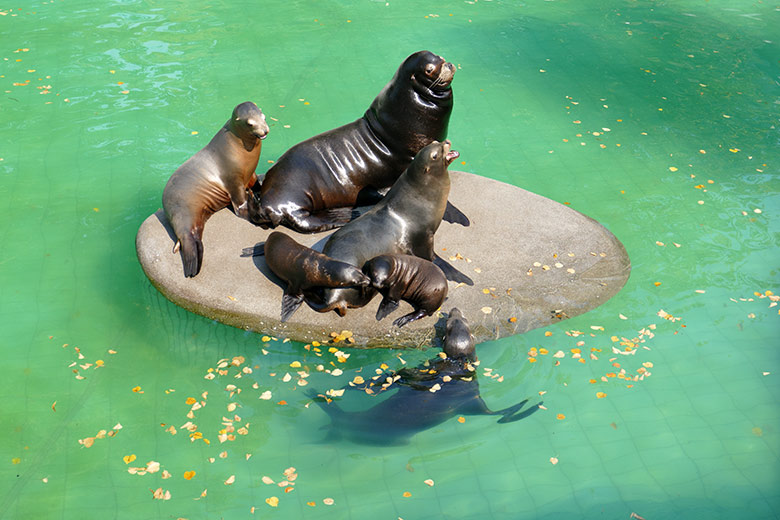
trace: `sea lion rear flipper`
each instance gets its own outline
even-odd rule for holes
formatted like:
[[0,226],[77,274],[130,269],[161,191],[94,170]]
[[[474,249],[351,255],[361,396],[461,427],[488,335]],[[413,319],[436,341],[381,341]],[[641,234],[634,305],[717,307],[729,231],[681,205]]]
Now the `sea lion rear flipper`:
[[193,277],[197,275],[201,269],[203,257],[203,246],[200,235],[197,230],[192,230],[179,237],[180,247],[180,253],[182,258],[184,273],[185,277]]
[[426,311],[422,310],[416,310],[399,318],[394,321],[392,324],[400,328],[409,323],[416,320],[424,317],[428,315]]
[[286,224],[293,229],[302,233],[312,233],[325,231],[342,226],[351,220],[359,216],[359,212],[350,207],[344,207],[340,208],[333,208],[311,213],[302,210],[296,211],[286,216]]
[[457,414],[468,415],[492,415],[496,412],[492,412],[487,406],[483,399],[478,394],[473,398],[466,402],[457,409]]
[[288,293],[286,289],[282,299],[281,322],[286,322],[295,312],[300,306],[303,301],[304,297],[302,293],[292,294]]
[[442,270],[448,280],[460,283],[464,283],[470,286],[475,285],[472,279],[458,270],[435,253],[433,263]]
[[265,252],[264,250],[265,244],[263,241],[263,243],[259,243],[253,246],[247,247],[242,249],[241,257],[247,257],[264,256]]
[[452,223],[456,223],[466,227],[470,226],[470,221],[466,215],[448,201],[445,210],[442,220]]
[[376,320],[381,321],[385,317],[393,312],[398,308],[399,304],[398,302],[387,298],[384,298],[381,302],[378,308],[376,315]]
[[527,399],[514,406],[504,410],[493,413],[503,415],[503,417],[496,422],[503,424],[517,421],[527,417],[536,412],[542,404],[541,402],[520,413],[513,413],[515,412],[523,407],[527,401]]

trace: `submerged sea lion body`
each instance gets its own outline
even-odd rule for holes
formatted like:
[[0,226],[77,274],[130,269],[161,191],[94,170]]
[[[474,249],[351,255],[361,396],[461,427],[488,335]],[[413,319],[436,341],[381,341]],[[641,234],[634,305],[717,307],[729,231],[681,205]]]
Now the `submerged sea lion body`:
[[[467,336],[471,336],[467,323],[458,309],[453,309],[448,320],[443,355],[438,356],[413,369],[402,369],[396,374],[382,374],[360,387],[344,387],[356,395],[355,389],[362,390],[378,399],[385,393],[392,395],[367,410],[358,412],[345,411],[335,402],[329,402],[314,390],[308,393],[331,419],[331,433],[333,437],[346,439],[356,443],[376,445],[396,445],[407,444],[414,435],[444,422],[457,415],[501,415],[500,423],[514,422],[527,417],[538,410],[541,402],[521,412],[528,399],[508,408],[496,411],[490,410],[480,395],[477,378],[473,337],[468,348],[464,348],[464,325]],[[388,376],[393,383],[387,383]]]
[[[287,226],[299,232],[319,232],[343,225],[351,218],[353,208],[367,195],[368,202],[376,202],[380,191],[392,186],[422,148],[434,141],[445,139],[453,102],[451,83],[456,68],[441,57],[427,51],[420,51],[408,57],[361,118],[351,123],[315,136],[292,147],[269,169],[261,185],[249,202],[249,215],[252,222],[263,227]],[[453,219],[468,226],[468,219],[453,207],[449,214]]]
[[202,233],[206,220],[215,212],[229,205],[239,217],[248,218],[247,199],[247,188],[252,186],[256,181],[255,171],[261,150],[261,140],[265,138],[269,130],[263,113],[254,103],[246,102],[235,107],[231,117],[206,146],[190,158],[173,173],[164,188],[162,200],[166,216],[177,238],[173,253],[180,250],[185,277],[193,277],[199,273],[203,259]]

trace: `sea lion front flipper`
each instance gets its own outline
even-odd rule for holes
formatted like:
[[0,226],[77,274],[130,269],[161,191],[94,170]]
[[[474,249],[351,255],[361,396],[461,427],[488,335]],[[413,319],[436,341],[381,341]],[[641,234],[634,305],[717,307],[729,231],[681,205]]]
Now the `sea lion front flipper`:
[[184,273],[185,277],[194,277],[200,272],[203,259],[203,246],[199,230],[193,229],[188,232],[184,233],[179,237],[180,247],[180,253],[182,258]]
[[442,220],[452,223],[456,223],[466,227],[470,226],[470,221],[466,215],[456,207],[448,201],[447,202],[445,210]]
[[299,291],[297,294],[292,294],[286,289],[282,299],[281,322],[286,322],[295,312],[300,306],[304,299],[303,293]]
[[460,283],[464,283],[470,286],[475,285],[472,279],[458,270],[438,255],[434,254],[433,263],[442,270],[448,280]]
[[504,410],[494,413],[503,415],[503,417],[496,422],[503,424],[517,421],[527,417],[536,412],[542,404],[541,402],[520,413],[513,413],[515,412],[523,407],[527,401],[527,399],[514,406]]
[[428,315],[426,311],[422,310],[416,310],[397,319],[392,324],[400,328],[407,324],[424,317]]
[[378,308],[376,315],[376,320],[381,321],[385,317],[393,312],[398,308],[399,304],[398,302],[388,298],[384,298],[381,302]]

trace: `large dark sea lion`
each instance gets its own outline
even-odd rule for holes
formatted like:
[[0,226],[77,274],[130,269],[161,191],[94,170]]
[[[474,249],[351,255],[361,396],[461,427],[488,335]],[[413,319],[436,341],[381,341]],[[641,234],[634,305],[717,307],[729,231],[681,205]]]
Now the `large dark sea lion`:
[[286,322],[303,302],[303,290],[315,287],[334,287],[367,286],[371,280],[359,269],[352,265],[332,259],[308,247],[302,245],[283,233],[274,231],[270,234],[264,245],[264,254],[267,265],[273,273],[288,284],[282,299],[281,321]]
[[400,327],[425,316],[430,316],[444,303],[448,290],[447,280],[442,270],[429,260],[409,255],[396,254],[392,255],[381,255],[370,260],[362,267],[363,272],[370,277],[372,286],[383,295],[383,299],[377,311],[376,319],[381,320],[397,308],[401,299],[413,305],[414,311],[394,320],[393,325]]
[[205,222],[213,213],[231,204],[234,212],[242,218],[248,218],[247,201],[247,189],[257,181],[255,171],[261,151],[261,140],[265,138],[269,130],[262,112],[253,102],[245,102],[235,107],[231,117],[206,146],[190,158],[175,171],[164,188],[162,200],[166,216],[177,238],[173,253],[180,249],[185,277],[193,277],[199,273],[203,259],[202,233]]
[[[439,56],[427,51],[420,51],[408,57],[361,118],[351,123],[315,136],[292,147],[269,169],[259,188],[254,189],[256,197],[250,198],[249,213],[251,222],[264,227],[275,227],[281,224],[300,232],[319,232],[343,225],[351,218],[353,206],[378,200],[378,192],[393,185],[421,149],[432,142],[445,140],[453,102],[451,83],[456,68]],[[451,205],[447,219],[468,225],[468,219]]]
[[438,356],[413,369],[404,368],[396,373],[384,373],[361,385],[344,387],[349,397],[361,395],[354,390],[362,390],[371,396],[362,395],[364,399],[384,399],[367,410],[352,412],[342,409],[339,404],[312,390],[307,393],[331,418],[331,437],[346,439],[356,443],[387,446],[407,444],[413,435],[442,423],[455,416],[462,415],[502,415],[497,423],[511,423],[527,417],[538,410],[541,402],[522,411],[528,399],[506,409],[491,411],[481,397],[477,380],[475,346],[466,322],[458,309],[453,309],[448,319],[443,352]]
[[[449,141],[431,143],[420,151],[410,166],[396,182],[384,198],[367,212],[338,230],[328,239],[323,248],[323,253],[331,258],[362,267],[369,259],[386,254],[407,254],[434,261],[451,280],[473,284],[471,280],[434,253],[434,235],[440,224],[446,206],[450,183],[447,167],[459,154],[451,149]],[[342,317],[348,309],[365,306],[375,294],[376,290],[358,290],[350,288],[304,291],[307,303],[314,309],[323,312],[334,310]]]

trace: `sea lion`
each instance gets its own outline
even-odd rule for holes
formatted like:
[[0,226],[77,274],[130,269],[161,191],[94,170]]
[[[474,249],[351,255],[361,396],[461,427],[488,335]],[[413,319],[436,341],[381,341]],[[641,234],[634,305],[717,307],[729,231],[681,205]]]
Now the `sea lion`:
[[446,277],[439,267],[428,260],[410,255],[393,254],[395,255],[381,255],[370,260],[363,266],[362,271],[371,278],[371,285],[384,296],[375,316],[378,321],[394,311],[399,306],[399,300],[407,301],[414,307],[414,311],[395,320],[393,324],[399,328],[425,316],[430,316],[439,308],[446,298],[448,289]]
[[[471,279],[461,273],[434,253],[433,242],[434,235],[440,224],[445,209],[450,183],[447,167],[460,154],[452,149],[449,140],[441,143],[435,141],[421,150],[404,173],[396,182],[384,198],[368,211],[332,234],[323,247],[323,253],[332,258],[360,267],[373,257],[388,254],[409,254],[435,262],[450,280],[472,284]],[[348,308],[363,307],[376,294],[376,290],[358,290],[350,288],[326,289],[304,292],[307,303],[314,309],[322,313],[333,309],[342,317]]]
[[459,415],[502,415],[498,423],[510,423],[528,417],[539,409],[541,402],[521,411],[528,401],[528,398],[513,406],[497,411],[490,410],[480,395],[476,369],[477,364],[474,343],[467,324],[459,310],[452,309],[447,324],[448,332],[444,339],[444,351],[436,357],[413,369],[405,368],[395,373],[383,373],[360,385],[346,386],[347,396],[354,396],[356,400],[360,394],[354,390],[362,390],[371,398],[388,397],[367,410],[353,412],[345,411],[333,400],[313,390],[306,392],[331,418],[331,437],[344,438],[356,443],[388,446],[407,444],[415,434],[431,428]]
[[202,233],[205,222],[213,213],[231,204],[236,216],[248,218],[246,189],[254,184],[257,179],[255,172],[261,150],[261,140],[267,136],[269,129],[262,112],[253,102],[245,102],[235,107],[231,117],[204,148],[191,157],[174,172],[164,188],[162,200],[165,213],[177,238],[173,253],[181,251],[185,277],[193,277],[199,273],[203,259]]
[[286,322],[303,302],[303,290],[315,287],[334,287],[367,286],[370,282],[369,277],[352,265],[332,259],[308,247],[302,245],[283,233],[274,231],[270,234],[265,243],[264,254],[267,265],[273,273],[287,283],[282,300],[281,322]]
[[[422,148],[434,141],[445,139],[453,103],[451,84],[455,70],[455,66],[429,51],[420,51],[408,57],[361,118],[351,123],[315,136],[292,147],[268,170],[259,188],[254,188],[255,197],[249,199],[250,221],[260,226],[274,228],[281,224],[300,232],[319,232],[343,225],[352,218],[352,208],[363,203],[375,203],[381,196],[380,191],[392,186]],[[452,206],[448,213],[449,220],[468,225],[468,218]]]
[[458,308],[453,307],[450,312],[447,319],[444,340],[444,345],[443,349],[447,357],[454,359],[465,359],[472,362],[476,359],[475,348],[475,340],[472,334],[467,320]]

